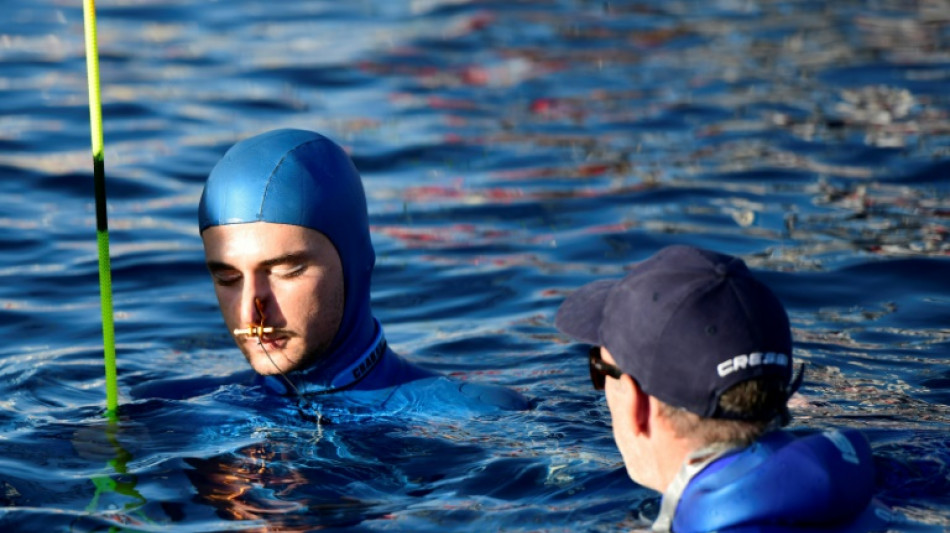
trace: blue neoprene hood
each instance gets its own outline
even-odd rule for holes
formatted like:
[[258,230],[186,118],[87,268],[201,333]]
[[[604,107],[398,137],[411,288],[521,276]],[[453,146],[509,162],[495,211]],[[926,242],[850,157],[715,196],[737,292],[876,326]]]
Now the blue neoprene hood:
[[340,257],[344,276],[345,308],[341,324],[320,373],[328,378],[351,362],[374,340],[376,326],[369,307],[371,274],[376,260],[370,237],[366,201],[360,175],[349,157],[339,145],[319,134],[303,130],[281,129],[264,133],[241,141],[230,148],[209,174],[199,205],[199,228],[202,232],[211,226],[259,222],[296,225],[320,231],[333,243]]

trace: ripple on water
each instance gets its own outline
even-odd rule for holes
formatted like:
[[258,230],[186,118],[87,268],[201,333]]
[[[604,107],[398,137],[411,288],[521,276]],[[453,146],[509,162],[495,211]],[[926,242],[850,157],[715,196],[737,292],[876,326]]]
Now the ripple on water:
[[[9,0],[0,29],[0,331],[9,341],[0,348],[0,528],[20,531],[130,529],[187,531],[334,528],[355,531],[545,530],[642,530],[657,512],[658,496],[629,482],[610,433],[608,408],[589,384],[582,350],[554,331],[551,316],[567,292],[597,278],[622,276],[630,264],[669,244],[696,244],[743,256],[787,303],[807,378],[793,405],[796,428],[860,427],[870,435],[878,468],[877,497],[919,521],[947,525],[947,281],[947,49],[939,6],[765,3],[385,1],[269,3],[107,2],[98,12],[121,411],[114,424],[103,417],[104,381],[81,8],[41,1]],[[243,383],[248,371],[221,322],[194,225],[200,186],[210,168],[234,141],[277,126],[317,129],[341,141],[364,176],[377,257],[372,301],[392,345],[407,357],[460,379],[507,384],[528,396],[533,409],[505,417],[453,418],[441,413],[380,415],[329,400],[307,404],[307,417],[289,399],[265,397]]]

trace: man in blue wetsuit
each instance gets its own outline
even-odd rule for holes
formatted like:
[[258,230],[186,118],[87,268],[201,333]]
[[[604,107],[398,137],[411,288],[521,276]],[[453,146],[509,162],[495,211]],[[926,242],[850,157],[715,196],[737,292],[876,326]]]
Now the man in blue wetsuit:
[[351,159],[335,142],[309,131],[285,129],[263,133],[235,144],[214,167],[206,183],[199,205],[199,224],[207,263],[224,320],[241,351],[266,387],[278,393],[308,395],[348,391],[380,408],[394,407],[457,406],[478,409],[521,409],[527,405],[522,396],[506,388],[452,380],[417,366],[396,355],[387,345],[383,329],[370,309],[370,282],[376,258],[369,231],[366,201],[361,179]]
[[751,273],[739,258],[679,244],[665,248],[634,266],[623,279],[592,282],[568,296],[559,309],[554,323],[559,330],[589,345],[589,369],[594,388],[605,391],[615,439],[631,479],[664,495],[653,531],[696,532],[719,531],[884,531],[888,513],[871,501],[875,477],[869,444],[858,431],[846,430],[797,435],[779,428],[788,422],[787,401],[801,380],[793,378],[792,341],[787,314],[777,297]]

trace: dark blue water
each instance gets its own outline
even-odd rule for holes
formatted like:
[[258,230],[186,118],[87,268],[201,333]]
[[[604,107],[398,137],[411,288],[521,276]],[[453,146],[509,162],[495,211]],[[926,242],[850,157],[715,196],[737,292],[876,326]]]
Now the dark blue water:
[[[794,427],[854,426],[868,432],[878,465],[877,497],[921,523],[950,526],[950,245],[950,7],[944,2],[458,0],[269,1],[101,1],[97,3],[121,410],[120,424],[107,425],[81,2],[6,0],[0,18],[0,379],[0,528],[5,531],[212,530],[245,531],[616,531],[643,528],[657,511],[657,495],[628,481],[611,437],[606,406],[588,383],[582,350],[553,331],[552,316],[565,293],[593,279],[615,275],[667,244],[690,243],[742,256],[774,287],[790,309],[799,357],[809,364],[804,386],[794,401]],[[247,369],[218,314],[195,225],[195,206],[207,171],[234,141],[279,126],[318,130],[345,144],[364,176],[377,255],[372,302],[393,347],[413,361],[460,378],[516,387],[534,402],[531,411],[487,418],[407,411],[378,415],[328,400],[312,407],[324,418],[304,418],[283,402],[254,399],[239,384],[180,399],[151,396],[156,385],[189,390]]]

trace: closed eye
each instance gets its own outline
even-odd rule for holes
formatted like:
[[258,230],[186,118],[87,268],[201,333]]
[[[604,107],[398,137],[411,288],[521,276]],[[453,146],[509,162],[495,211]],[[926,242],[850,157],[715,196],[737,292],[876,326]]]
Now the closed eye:
[[306,270],[306,266],[302,264],[295,265],[289,265],[285,267],[275,268],[271,271],[275,274],[283,278],[291,278],[299,276]]
[[217,285],[228,286],[235,284],[241,279],[241,275],[234,271],[218,271],[212,273],[212,278]]
[[293,278],[299,276],[305,272],[310,262],[310,258],[308,254],[304,252],[293,252],[264,261],[261,265],[262,268],[269,268],[271,273],[283,278]]
[[209,271],[216,285],[227,286],[232,285],[241,279],[241,273],[236,269],[227,264],[214,262],[209,262],[207,265]]

